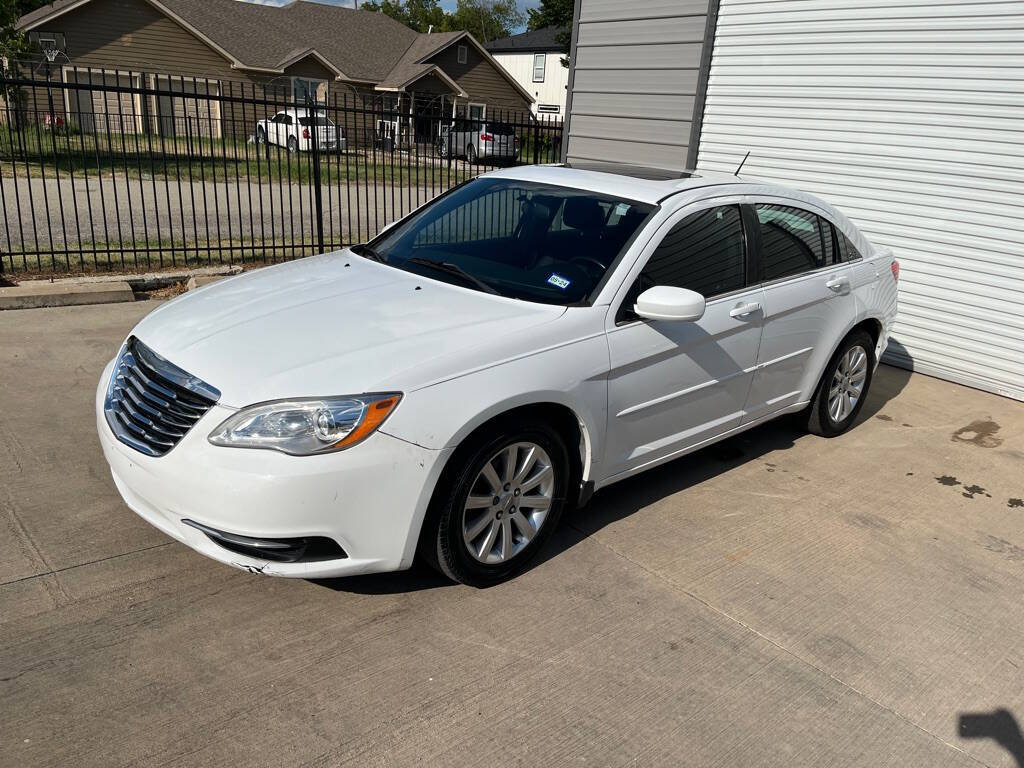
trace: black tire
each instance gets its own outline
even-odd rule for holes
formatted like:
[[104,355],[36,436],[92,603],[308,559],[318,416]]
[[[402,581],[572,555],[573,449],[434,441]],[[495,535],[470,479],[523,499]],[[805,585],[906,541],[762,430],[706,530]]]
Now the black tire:
[[[420,552],[424,559],[452,580],[474,587],[487,587],[509,579],[519,573],[540,550],[555,528],[565,507],[573,469],[565,443],[560,434],[549,425],[537,419],[527,418],[492,423],[461,446],[452,457],[435,492],[420,540]],[[522,549],[503,562],[488,565],[474,557],[463,537],[463,525],[467,501],[477,483],[484,467],[509,447],[519,443],[531,443],[543,449],[549,459],[553,477],[550,506],[543,521]],[[524,539],[517,527],[513,535],[520,547]],[[483,511],[479,515],[493,514],[501,519],[500,508],[497,512]],[[514,523],[508,522],[502,530],[512,530]],[[505,533],[500,533],[503,549]]]
[[266,144],[267,140],[266,132],[263,126],[258,126],[256,134],[257,144]]
[[[854,424],[868,395],[875,367],[874,352],[874,342],[870,334],[863,330],[854,330],[842,341],[826,367],[817,388],[808,413],[807,429],[814,434],[829,438],[843,434]],[[851,410],[838,419],[830,408],[830,394],[834,386],[844,386],[844,375],[838,372],[841,364],[850,352],[858,346],[865,354],[866,369],[862,388]]]
[[466,151],[466,159],[468,163],[474,165],[478,163],[478,158],[477,153],[475,148],[472,144],[468,144]]
[[290,135],[287,140],[287,151],[290,153],[296,153],[298,150],[298,143],[296,137]]

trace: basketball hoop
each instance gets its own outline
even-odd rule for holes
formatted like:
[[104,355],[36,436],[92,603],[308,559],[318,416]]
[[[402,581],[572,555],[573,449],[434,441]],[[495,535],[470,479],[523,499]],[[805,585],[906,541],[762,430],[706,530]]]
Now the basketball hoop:
[[64,53],[65,43],[65,39],[63,33],[43,33],[32,31],[29,35],[30,41],[37,45],[44,58],[46,63],[51,64],[61,55]]

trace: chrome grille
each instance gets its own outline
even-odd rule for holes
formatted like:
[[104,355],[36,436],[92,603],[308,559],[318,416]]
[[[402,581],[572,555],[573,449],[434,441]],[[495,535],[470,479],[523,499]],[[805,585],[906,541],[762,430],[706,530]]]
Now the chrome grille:
[[132,337],[124,346],[112,372],[104,407],[106,420],[119,441],[147,455],[160,456],[172,449],[221,396],[219,391],[169,362]]

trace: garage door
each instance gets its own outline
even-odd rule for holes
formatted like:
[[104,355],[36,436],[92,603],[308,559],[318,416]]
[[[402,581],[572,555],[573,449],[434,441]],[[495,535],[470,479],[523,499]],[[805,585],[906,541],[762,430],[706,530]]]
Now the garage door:
[[108,90],[119,87],[128,88],[140,86],[140,76],[136,74],[121,73],[83,72],[73,67],[66,67],[63,74],[66,82],[92,86],[93,90],[67,90],[67,108],[72,121],[85,133],[98,133],[113,136],[141,133],[143,124],[143,115],[141,105],[141,97],[137,94]]
[[697,167],[731,171],[749,149],[743,175],[781,181],[819,194],[842,208],[875,244],[892,247],[902,265],[900,311],[888,362],[1024,400],[1024,3],[933,0],[761,0],[721,0]]

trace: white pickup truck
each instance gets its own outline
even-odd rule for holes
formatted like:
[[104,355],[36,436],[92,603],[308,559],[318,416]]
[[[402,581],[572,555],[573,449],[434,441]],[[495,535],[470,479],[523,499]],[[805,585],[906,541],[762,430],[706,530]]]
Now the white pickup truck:
[[279,111],[271,118],[256,121],[256,138],[259,144],[271,144],[286,147],[289,152],[311,151],[313,147],[313,131],[315,126],[318,150],[324,152],[343,152],[346,148],[346,141],[343,131],[323,114],[313,115],[309,109],[298,108]]

